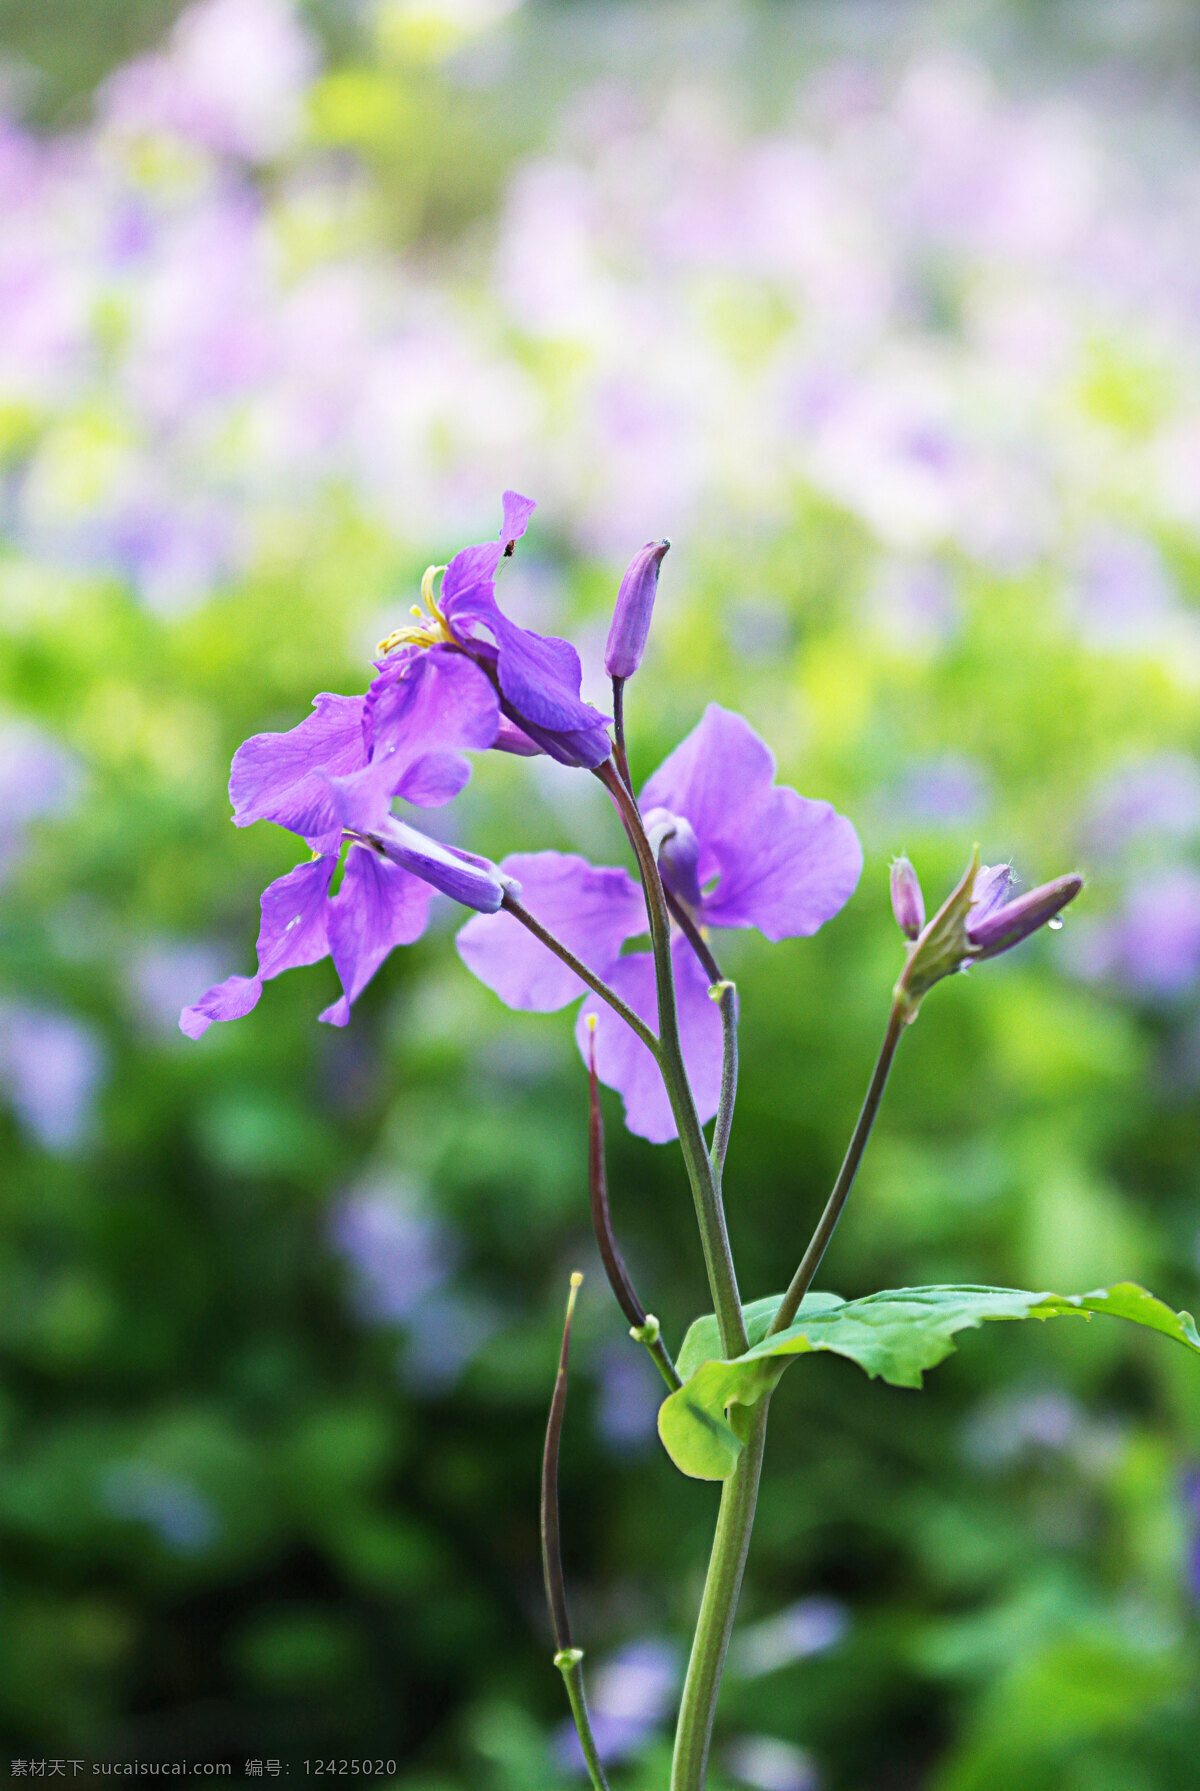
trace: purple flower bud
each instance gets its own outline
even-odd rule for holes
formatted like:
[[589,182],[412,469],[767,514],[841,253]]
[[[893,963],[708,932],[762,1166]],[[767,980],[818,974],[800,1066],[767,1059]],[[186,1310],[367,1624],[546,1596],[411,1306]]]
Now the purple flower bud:
[[639,667],[647,640],[662,561],[671,544],[665,537],[662,541],[648,543],[634,556],[621,582],[606,647],[605,666],[610,677],[624,679],[633,675]]
[[1084,882],[1078,874],[1067,874],[1039,887],[1012,901],[993,908],[981,920],[975,912],[970,917],[967,928],[972,958],[981,959],[991,957],[1008,950],[1048,923],[1081,891]]
[[925,905],[919,880],[912,864],[906,857],[901,856],[892,862],[890,877],[890,891],[894,915],[903,934],[910,940],[916,939],[925,924]]
[[969,929],[977,925],[994,912],[1005,900],[1013,880],[1012,868],[1008,863],[981,867],[975,882],[972,894]]
[[703,898],[698,872],[700,849],[696,834],[686,818],[659,807],[647,811],[644,819],[647,835],[655,852],[664,881],[672,893],[694,910],[700,910]]

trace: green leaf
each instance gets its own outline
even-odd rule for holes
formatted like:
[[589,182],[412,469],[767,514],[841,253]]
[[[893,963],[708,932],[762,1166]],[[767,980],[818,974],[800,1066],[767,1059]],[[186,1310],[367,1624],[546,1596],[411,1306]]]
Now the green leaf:
[[990,1287],[940,1286],[886,1291],[847,1303],[830,1294],[808,1295],[793,1323],[774,1337],[765,1334],[782,1295],[758,1301],[744,1309],[751,1348],[735,1360],[721,1360],[715,1319],[711,1315],[696,1321],[688,1331],[677,1363],[685,1384],[666,1399],[659,1413],[659,1433],[669,1456],[684,1473],[702,1479],[725,1479],[733,1470],[743,1445],[726,1415],[731,1405],[752,1405],[772,1391],[793,1355],[827,1350],[853,1360],[870,1375],[898,1386],[920,1388],[923,1373],[953,1352],[955,1333],[991,1321],[1109,1313],[1159,1332],[1200,1353],[1200,1337],[1190,1313],[1176,1313],[1138,1285],[1125,1283],[1073,1296]]

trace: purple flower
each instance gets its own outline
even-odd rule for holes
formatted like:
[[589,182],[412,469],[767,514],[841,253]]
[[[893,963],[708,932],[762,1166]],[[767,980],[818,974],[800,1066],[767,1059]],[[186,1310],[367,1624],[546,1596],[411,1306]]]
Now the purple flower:
[[[379,644],[381,654],[401,646],[411,653],[443,647],[463,653],[495,683],[503,716],[520,732],[516,741],[507,735],[496,743],[509,750],[528,751],[530,744],[563,763],[594,768],[610,756],[611,745],[603,716],[580,698],[582,673],[578,654],[568,641],[523,629],[505,616],[495,600],[495,577],[501,558],[509,556],[528,525],[535,503],[511,491],[504,492],[502,528],[498,540],[461,550],[444,569],[429,567],[421,584],[426,612],[414,607],[415,623],[401,626]],[[440,593],[434,590],[439,569],[443,573]]]
[[1141,878],[1130,891],[1119,914],[1095,928],[1084,944],[1079,969],[1087,976],[1117,975],[1142,995],[1167,1001],[1191,990],[1200,974],[1200,875],[1187,866],[1177,866]]
[[[239,826],[266,818],[297,833],[309,843],[314,857],[271,884],[263,895],[257,971],[253,977],[230,976],[181,1013],[180,1026],[188,1037],[199,1038],[213,1021],[240,1018],[257,1006],[265,982],[285,971],[332,956],[345,994],[319,1018],[345,1026],[353,1002],[394,946],[413,942],[424,931],[433,888],[485,912],[498,908],[509,882],[488,862],[430,839],[389,813],[393,795],[430,807],[449,801],[470,774],[460,748],[488,746],[494,738],[498,717],[495,693],[471,661],[445,648],[408,658],[362,697],[318,696],[314,714],[289,733],[258,735],[237,750],[229,791]],[[342,840],[350,841],[340,887],[331,898],[330,887]]]
[[[381,664],[365,696],[318,695],[311,715],[290,732],[252,736],[235,753],[228,790],[238,826],[265,818],[300,835],[314,855],[264,891],[256,975],[228,977],[183,1011],[179,1026],[190,1037],[200,1037],[214,1020],[241,1018],[258,1004],[264,983],[282,972],[332,956],[345,994],[319,1017],[335,1025],[347,1024],[351,1005],[394,946],[414,941],[424,930],[433,888],[480,912],[496,912],[512,882],[488,861],[431,839],[391,813],[396,796],[422,807],[438,807],[453,799],[470,775],[463,749],[543,750],[566,763],[597,765],[612,751],[602,717],[580,701],[580,660],[569,643],[523,630],[503,616],[494,600],[494,575],[525,530],[534,503],[507,491],[498,540],[464,549],[445,568],[440,597],[434,595],[436,567],[423,580],[426,611],[381,643],[381,653],[400,650]],[[350,844],[338,894],[329,894],[341,846]]]
[[94,1125],[96,1098],[105,1073],[107,1058],[95,1030],[68,1014],[24,1004],[0,1002],[0,1085],[20,1121],[47,1151],[62,1155],[85,1143]]
[[[647,830],[659,843],[659,867],[672,894],[702,927],[755,927],[771,940],[812,934],[844,905],[857,883],[863,858],[854,828],[826,802],[812,801],[774,783],[775,758],[742,717],[710,704],[699,724],[653,775],[641,795]],[[581,858],[547,852],[506,858],[501,869],[521,880],[524,904],[653,1027],[657,1016],[653,960],[646,951],[622,955],[623,944],[648,930],[643,896],[625,870],[593,867]],[[579,979],[509,915],[502,913],[474,918],[459,932],[458,945],[465,964],[511,1007],[538,1011],[558,1009],[585,992]],[[623,1095],[629,1129],[655,1142],[667,1142],[677,1134],[663,1080],[649,1052],[608,1007],[592,996],[581,1010],[576,1034],[585,1057],[594,1014],[597,1074]],[[708,993],[708,979],[681,933],[673,939],[672,952],[684,1058],[701,1119],[711,1118],[718,1104],[722,1049],[720,1016]]]
[[632,560],[622,580],[606,645],[605,668],[611,678],[627,679],[636,672],[641,662],[649,631],[662,561],[671,543],[664,540],[647,543]]

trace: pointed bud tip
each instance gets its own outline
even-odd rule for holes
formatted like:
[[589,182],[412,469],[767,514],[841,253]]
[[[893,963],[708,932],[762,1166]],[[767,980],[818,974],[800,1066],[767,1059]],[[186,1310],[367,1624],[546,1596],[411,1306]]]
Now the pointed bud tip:
[[606,647],[605,668],[611,678],[625,679],[633,675],[639,667],[648,636],[662,561],[670,547],[670,540],[664,538],[658,541],[646,543],[631,561],[621,582]]
[[890,891],[893,910],[898,926],[906,938],[915,941],[925,924],[925,905],[920,883],[914,868],[906,857],[900,856],[893,861],[890,873]]

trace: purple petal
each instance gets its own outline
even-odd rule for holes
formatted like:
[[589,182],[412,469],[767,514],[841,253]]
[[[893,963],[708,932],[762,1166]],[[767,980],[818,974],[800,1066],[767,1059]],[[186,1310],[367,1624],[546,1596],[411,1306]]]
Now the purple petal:
[[973,909],[968,924],[968,934],[974,957],[991,958],[1011,948],[1051,921],[1083,888],[1082,878],[1076,874],[1066,874],[994,910],[980,922]]
[[250,977],[234,974],[207,991],[196,1003],[182,1010],[179,1021],[180,1030],[190,1039],[199,1039],[214,1021],[226,1021],[243,1017],[256,1007],[262,993],[262,979],[257,975]]
[[973,930],[979,923],[998,909],[1005,900],[1013,880],[1012,867],[1006,863],[995,866],[983,866],[977,874],[973,888],[968,930]]
[[331,780],[333,807],[342,827],[371,841],[391,862],[419,877],[462,904],[490,914],[499,908],[505,892],[505,881],[491,861],[444,845],[391,815],[386,787],[389,777],[386,762],[381,770],[374,763],[349,778]]
[[514,624],[497,609],[487,621],[498,647],[497,668],[501,692],[522,718],[554,731],[592,729],[605,718],[579,697],[583,670],[577,652],[569,642],[555,637],[544,637]]
[[[612,755],[612,743],[604,723],[598,717],[591,727],[577,730],[555,730],[542,727],[521,715],[519,732],[538,751],[543,752],[557,762],[574,767],[595,768]],[[502,706],[509,719],[518,713],[505,699]]]
[[248,739],[235,753],[228,787],[236,824],[242,827],[264,818],[298,833],[317,848],[332,849],[340,830],[332,808],[328,778],[350,774],[367,762],[363,741],[363,698],[321,693],[313,700],[314,713],[287,733],[264,733]]
[[486,616],[493,606],[493,583],[500,559],[510,554],[517,540],[522,539],[536,503],[512,491],[503,493],[501,530],[497,540],[463,549],[450,561],[443,578],[439,607],[451,624],[463,624]]
[[707,883],[721,868],[713,854],[716,843],[732,835],[738,811],[744,805],[755,806],[772,785],[775,773],[775,757],[742,716],[711,703],[693,731],[678,745],[648,781],[639,798],[643,813],[658,806],[687,818],[701,844],[700,880]]
[[[655,1143],[666,1143],[677,1136],[677,1129],[661,1073],[647,1049],[608,1005],[593,995],[582,1005],[575,1035],[586,1062],[589,1048],[588,1016],[596,1015],[595,1047],[597,1075],[606,1085],[614,1088],[623,1096],[627,1129]],[[671,949],[684,1060],[702,1123],[716,1112],[720,1091],[722,1060],[722,1031],[719,1010],[708,994],[708,980],[685,939],[676,938]],[[622,957],[605,980],[656,1031],[657,1007],[653,960],[649,953],[635,953]]]
[[451,559],[444,573],[438,602],[440,610],[452,627],[456,635],[460,635],[467,624],[489,615],[494,606],[494,580],[502,551],[500,542],[495,541],[464,548]]
[[716,705],[709,705],[700,723],[650,779],[642,795],[643,809],[660,805],[689,820],[700,844],[698,877],[702,886],[717,876],[717,887],[703,900],[702,919],[713,926],[755,926],[770,940],[810,935],[841,908],[855,888],[862,868],[862,852],[853,825],[825,802],[806,799],[787,786],[773,786],[775,758],[744,718]]
[[440,806],[457,794],[471,773],[458,748],[485,749],[494,742],[500,718],[498,698],[486,674],[460,651],[437,647],[390,665],[373,682],[364,701],[363,724],[372,766],[387,766],[386,794],[398,794],[421,807]]
[[330,952],[326,929],[328,890],[338,855],[327,854],[299,866],[269,885],[261,897],[261,922],[257,945],[258,971],[254,977],[233,975],[208,990],[196,1003],[182,1011],[179,1028],[190,1038],[199,1038],[213,1022],[242,1018],[258,1004],[264,983],[287,970],[317,962]]
[[[578,856],[547,852],[506,856],[500,870],[518,879],[523,889],[522,902],[529,912],[596,973],[607,980],[625,940],[646,931],[647,919],[641,890],[623,869],[594,867]],[[471,918],[456,936],[459,953],[467,967],[511,1008],[541,1012],[555,1011],[586,992],[578,976],[507,912]]]
[[519,756],[537,756],[544,750],[528,734],[502,714],[496,738],[493,743],[493,749]]
[[516,542],[523,537],[536,506],[536,502],[508,489],[502,498],[503,514],[502,525],[499,538],[505,556],[510,555]]
[[351,1005],[395,946],[414,942],[425,930],[432,891],[428,883],[382,858],[368,847],[353,845],[348,852],[341,887],[329,906],[328,925],[329,947],[344,990],[343,997],[319,1016],[322,1021],[342,1027],[349,1022]]

